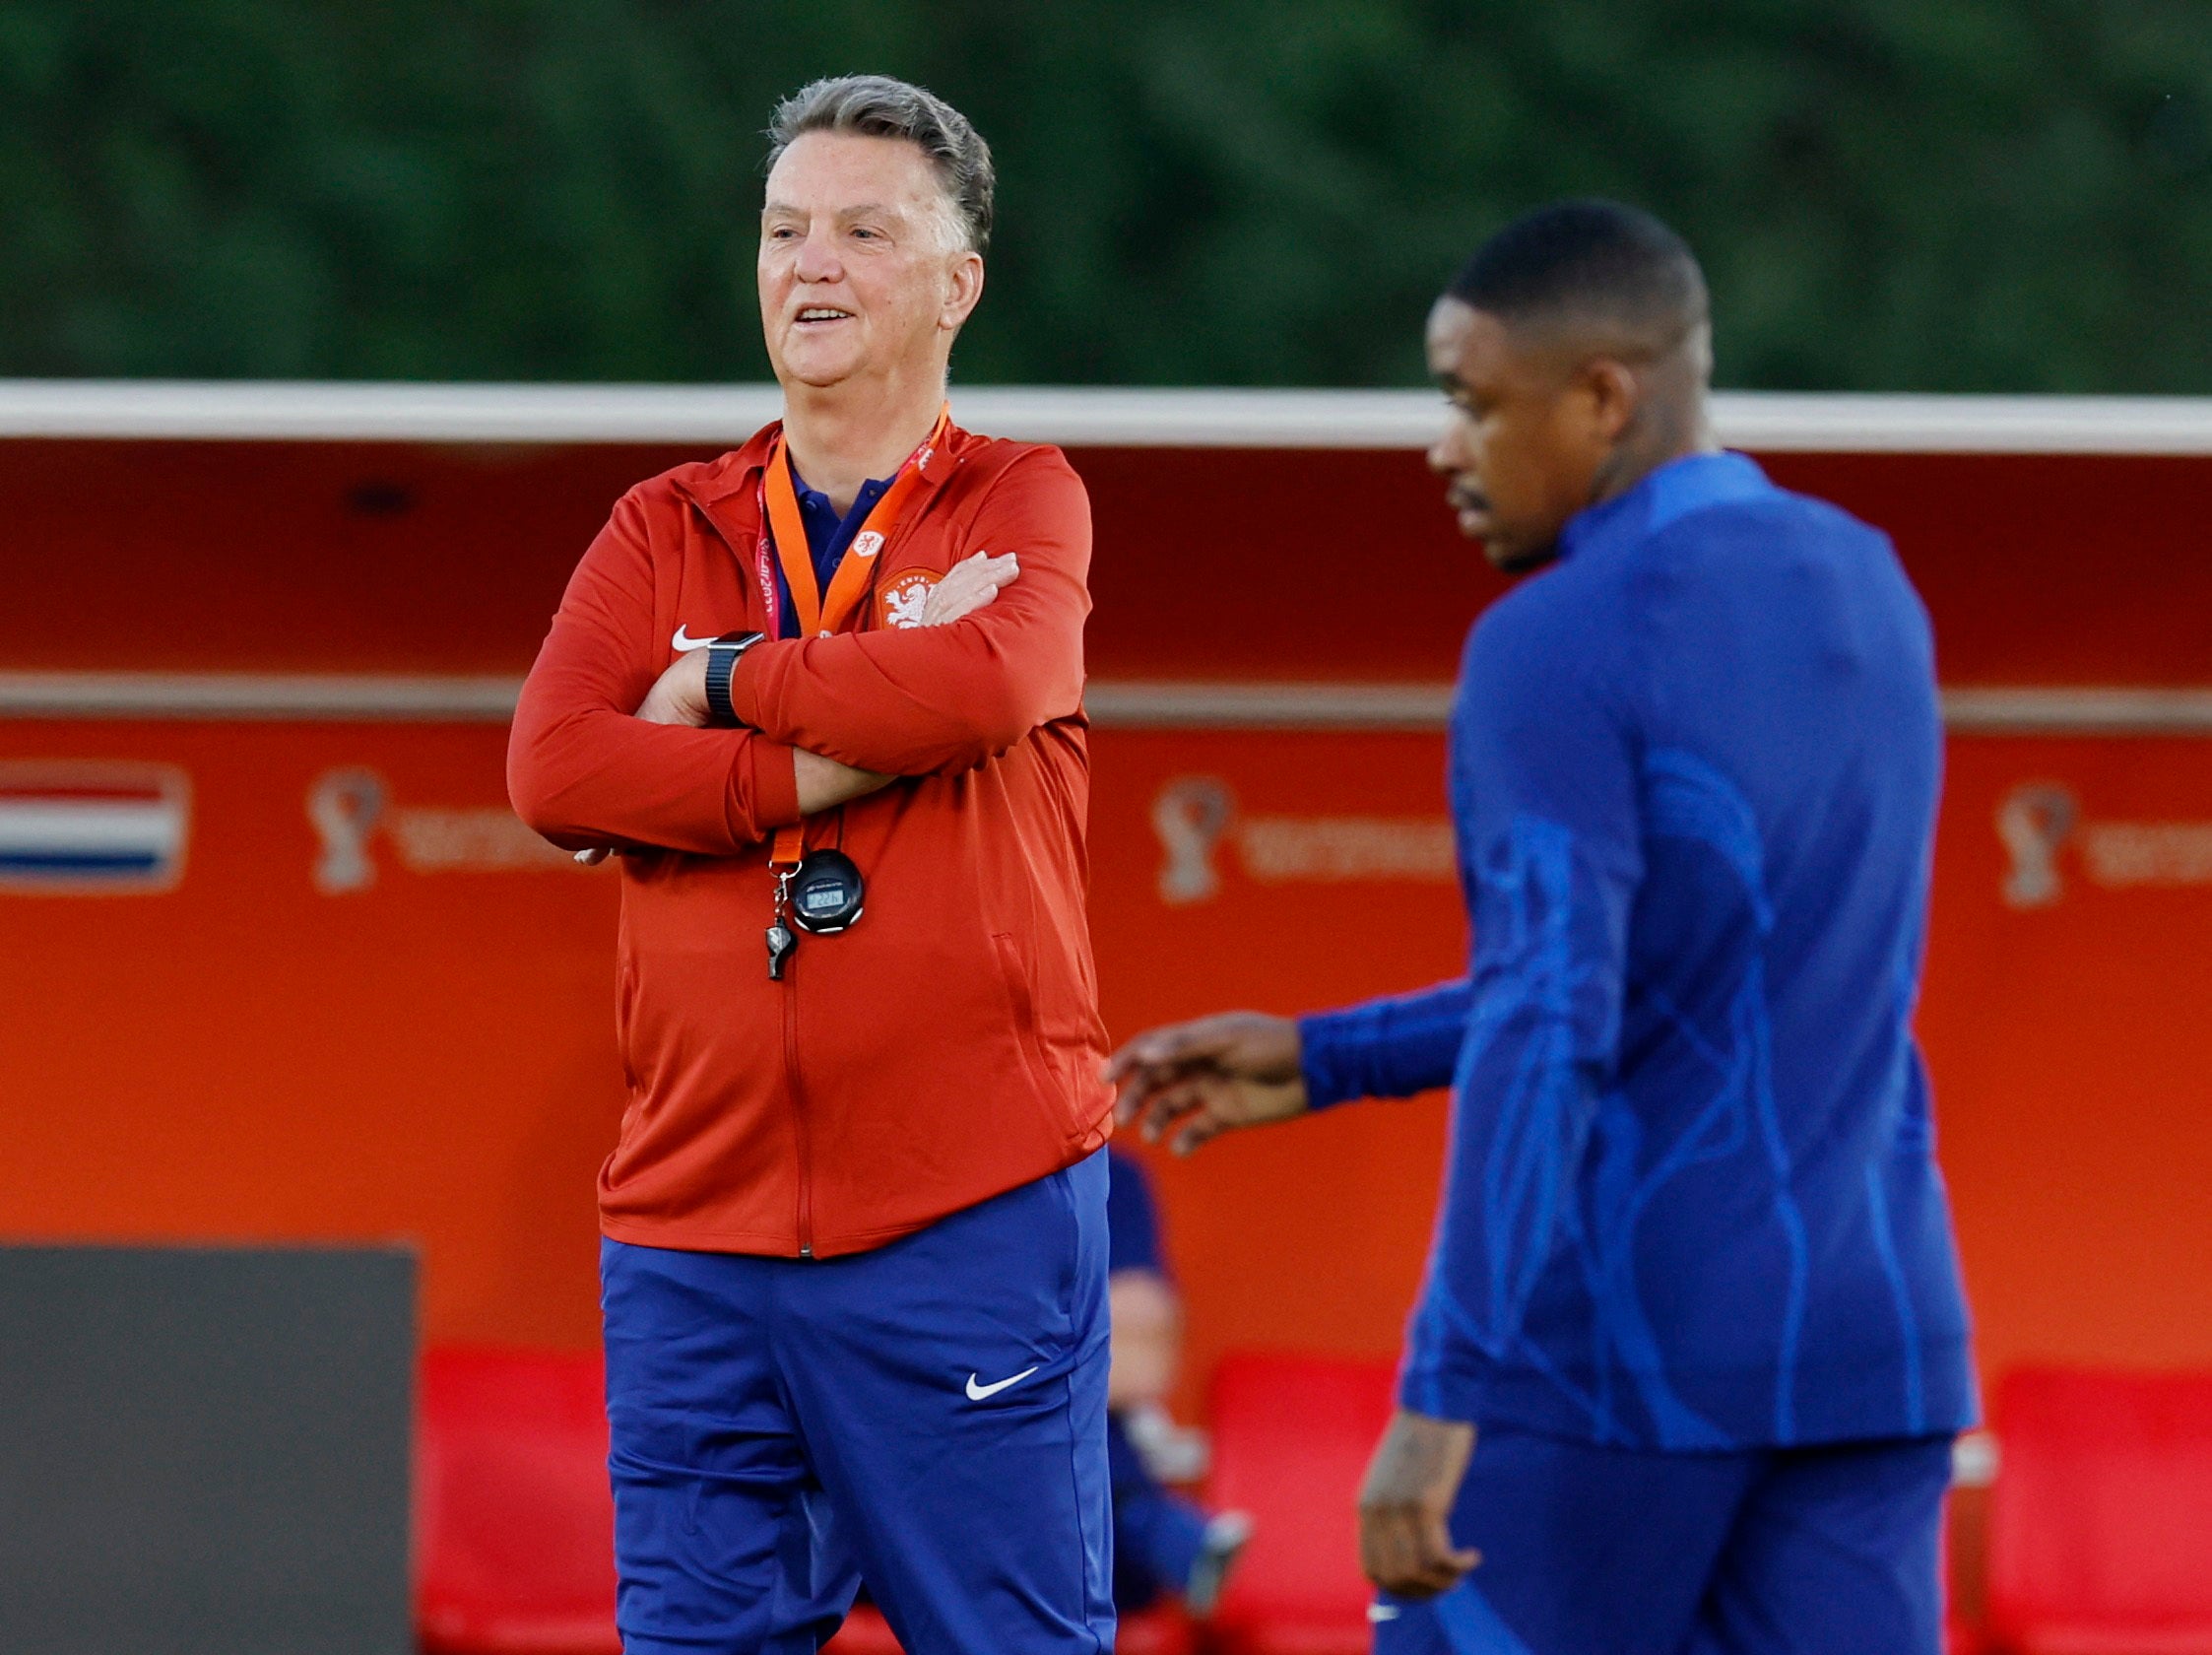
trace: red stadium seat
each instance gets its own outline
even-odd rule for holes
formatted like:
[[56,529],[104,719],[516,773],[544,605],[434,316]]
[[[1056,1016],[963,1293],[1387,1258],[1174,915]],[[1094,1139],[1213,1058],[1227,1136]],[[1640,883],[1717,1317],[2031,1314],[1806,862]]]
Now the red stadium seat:
[[[1185,1616],[1173,1610],[1159,1608],[1123,1618],[1117,1641],[1115,1655],[1191,1655],[1197,1647],[1196,1629]],[[824,1655],[903,1655],[902,1649],[879,1612],[866,1603],[855,1609],[835,1635],[823,1647]]]
[[1206,1495],[1215,1508],[1244,1510],[1254,1517],[1254,1536],[1230,1578],[1213,1623],[1221,1648],[1236,1655],[1367,1655],[1370,1633],[1366,1613],[1373,1592],[1359,1570],[1355,1505],[1364,1467],[1393,1411],[1394,1369],[1389,1362],[1233,1354],[1222,1360],[1210,1388],[1213,1460]]
[[1945,1609],[1943,1635],[1944,1655],[1982,1655],[1986,1646],[1980,1627],[1967,1620],[1960,1614],[1955,1602],[1954,1575],[1949,1534],[1949,1520],[1946,1512],[1938,1565]]
[[1998,1390],[1995,1420],[2002,1457],[1991,1498],[1989,1529],[1989,1621],[1996,1647],[2022,1655],[2212,1655],[2212,1374],[2157,1375],[2029,1368],[2011,1372]]
[[606,1469],[608,1442],[601,1362],[596,1356],[500,1350],[447,1349],[428,1352],[423,1370],[417,1476],[417,1626],[423,1649],[437,1655],[621,1655],[616,1625],[612,1500]]
[[1181,1611],[1169,1608],[1157,1608],[1122,1617],[1116,1643],[1116,1655],[1192,1655],[1201,1646],[1197,1629]]
[[902,1648],[879,1612],[871,1605],[863,1604],[854,1609],[838,1631],[821,1647],[825,1655],[903,1655]]

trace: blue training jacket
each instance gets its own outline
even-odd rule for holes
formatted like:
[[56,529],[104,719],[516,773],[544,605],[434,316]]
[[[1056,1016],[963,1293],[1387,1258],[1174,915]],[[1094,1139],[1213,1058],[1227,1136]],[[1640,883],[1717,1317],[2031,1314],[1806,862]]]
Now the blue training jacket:
[[1468,979],[1302,1021],[1306,1077],[1315,1104],[1455,1088],[1445,1200],[1403,1364],[1401,1402],[1420,1413],[1641,1448],[1703,1450],[1951,1432],[1974,1422],[1965,1308],[1919,1058],[1910,1028],[1920,960],[1941,759],[1928,620],[1885,538],[1833,506],[1777,489],[1748,457],[1719,453],[1677,460],[1567,525],[1558,562],[1491,606],[1469,634],[1451,731],[1450,792],[1474,941]]

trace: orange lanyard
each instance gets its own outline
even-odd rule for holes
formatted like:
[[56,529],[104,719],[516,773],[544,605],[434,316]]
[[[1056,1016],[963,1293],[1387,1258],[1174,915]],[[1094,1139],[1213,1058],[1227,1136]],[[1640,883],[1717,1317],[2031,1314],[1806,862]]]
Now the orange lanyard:
[[[922,483],[922,464],[943,442],[949,428],[948,404],[921,445],[908,457],[848,545],[831,579],[826,598],[821,593],[782,433],[778,432],[767,460],[762,487],[762,514],[796,611],[801,637],[827,637],[846,628],[861,608],[878,561],[903,508]],[[804,825],[777,829],[770,856],[771,866],[794,867],[802,860]]]
[[859,609],[878,556],[903,507],[922,482],[921,463],[943,440],[950,423],[947,406],[926,439],[905,462],[851,540],[833,575],[826,599],[820,593],[782,434],[773,442],[764,477],[765,512],[771,536],[800,623],[800,635],[826,637],[843,629]]

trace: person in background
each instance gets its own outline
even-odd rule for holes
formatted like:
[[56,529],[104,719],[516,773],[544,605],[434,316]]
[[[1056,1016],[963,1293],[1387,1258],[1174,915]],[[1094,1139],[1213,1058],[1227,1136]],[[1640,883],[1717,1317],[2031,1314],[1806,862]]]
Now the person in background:
[[1197,1456],[1178,1451],[1189,1438],[1175,1427],[1164,1407],[1179,1364],[1182,1330],[1181,1302],[1164,1253],[1155,1198],[1141,1160],[1110,1147],[1107,1216],[1111,1332],[1108,1445],[1114,1519],[1114,1594],[1117,1611],[1146,1609],[1163,1595],[1179,1596],[1190,1613],[1203,1619],[1213,1612],[1230,1568],[1250,1537],[1252,1524],[1244,1512],[1208,1514],[1196,1501],[1167,1488],[1162,1477],[1195,1471]]

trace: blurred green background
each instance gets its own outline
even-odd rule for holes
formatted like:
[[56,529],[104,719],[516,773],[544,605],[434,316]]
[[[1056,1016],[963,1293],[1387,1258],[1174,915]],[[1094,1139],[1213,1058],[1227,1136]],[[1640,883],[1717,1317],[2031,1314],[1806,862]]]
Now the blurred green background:
[[989,296],[955,364],[966,381],[1380,384],[1419,382],[1418,317],[1443,279],[1483,233],[1522,207],[1567,193],[1605,193],[1657,209],[1701,249],[1719,298],[1721,381],[1737,387],[2212,392],[2212,8],[2201,0],[1498,1],[1453,5],[1392,0],[1058,0],[1048,4],[722,0],[3,0],[0,36],[0,374],[684,380],[764,378],[749,284],[763,126],[775,98],[817,74],[867,68],[922,80],[972,115],[999,155],[1002,194]]

